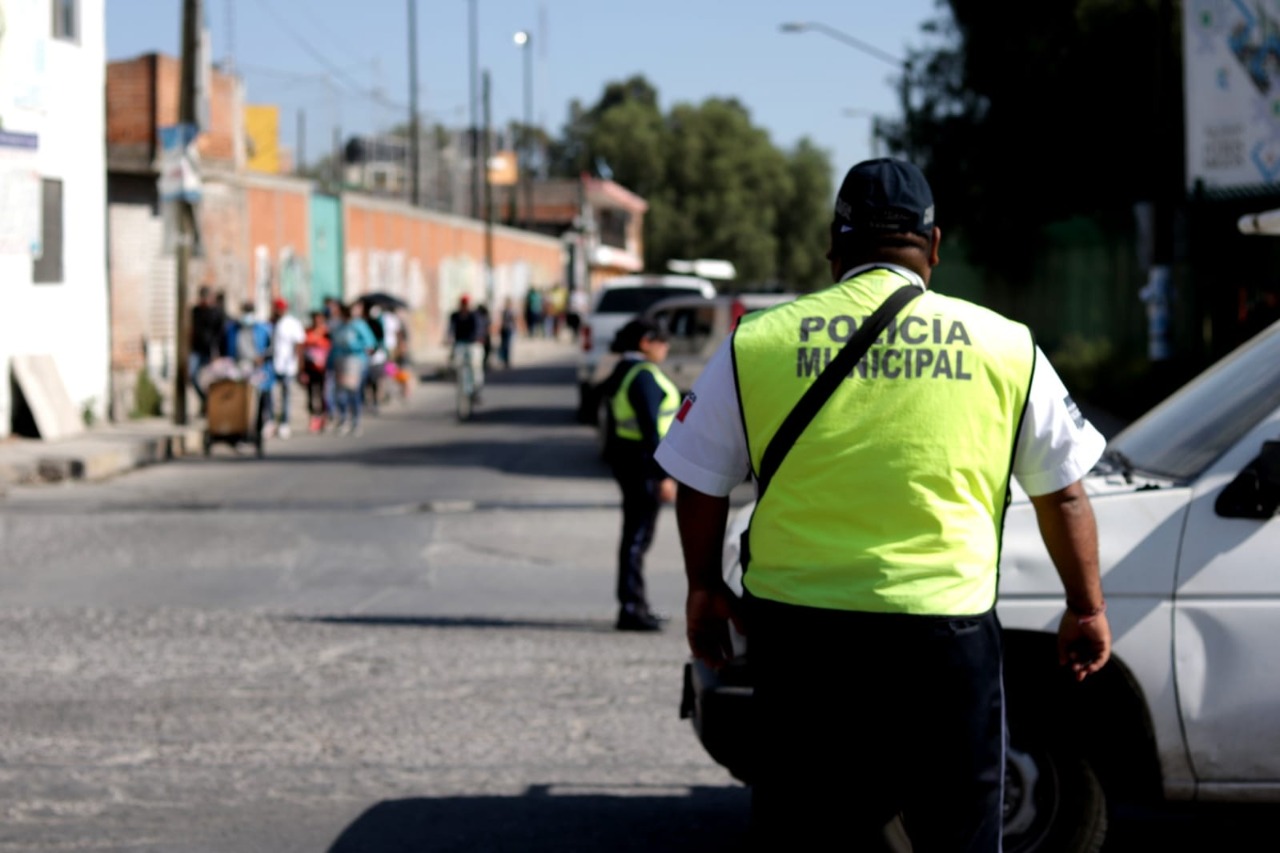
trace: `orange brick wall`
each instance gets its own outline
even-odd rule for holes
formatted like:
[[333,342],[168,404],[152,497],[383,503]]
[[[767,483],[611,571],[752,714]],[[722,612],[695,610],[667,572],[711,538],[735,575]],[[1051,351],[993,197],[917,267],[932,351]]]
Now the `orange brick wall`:
[[[136,58],[108,63],[106,78],[107,146],[123,146],[130,150],[155,149],[158,128],[178,122],[181,73],[181,61],[174,57],[156,54],[148,54]],[[236,78],[214,70],[210,100],[210,126],[198,139],[197,146],[202,156],[213,162],[231,163],[235,160],[236,111],[238,103]]]
[[[480,223],[412,210],[407,207],[367,202],[360,196],[346,196],[344,207],[345,298],[351,300],[373,290],[387,290],[408,301],[410,329],[416,341],[437,342],[443,339],[445,324],[458,292],[467,292],[482,300],[485,289],[484,273],[485,237]],[[563,280],[564,250],[559,241],[496,227],[493,240],[496,289],[501,292],[523,286],[516,267],[527,268],[527,281],[532,286],[545,287]]]

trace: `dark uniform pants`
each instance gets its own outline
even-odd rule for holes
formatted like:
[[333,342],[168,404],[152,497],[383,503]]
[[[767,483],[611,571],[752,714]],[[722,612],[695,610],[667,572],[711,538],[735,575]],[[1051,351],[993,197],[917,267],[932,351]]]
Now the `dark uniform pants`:
[[640,614],[648,613],[649,608],[643,572],[644,558],[653,541],[657,518],[660,508],[659,492],[660,480],[652,476],[649,466],[626,462],[613,465],[613,473],[622,493],[623,522],[618,555],[617,598],[622,610]]
[[994,611],[967,619],[858,613],[786,605],[748,597],[749,664],[754,682],[758,764],[753,785],[751,833],[756,850],[913,850],[917,853],[1001,850],[1004,719],[1000,627]]

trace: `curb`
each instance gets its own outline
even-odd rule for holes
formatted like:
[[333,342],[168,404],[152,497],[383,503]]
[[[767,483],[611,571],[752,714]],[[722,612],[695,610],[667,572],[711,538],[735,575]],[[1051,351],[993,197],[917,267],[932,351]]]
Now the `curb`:
[[12,448],[7,459],[0,459],[0,492],[7,486],[103,480],[137,468],[170,460],[202,450],[203,427],[190,425],[161,432],[145,433],[89,433],[66,442],[47,444],[37,441],[25,442]]

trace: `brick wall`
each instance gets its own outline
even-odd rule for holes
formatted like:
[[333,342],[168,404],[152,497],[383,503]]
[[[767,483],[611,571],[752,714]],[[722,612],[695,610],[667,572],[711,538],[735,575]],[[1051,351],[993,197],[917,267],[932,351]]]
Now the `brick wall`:
[[[119,164],[124,157],[130,162],[149,163],[158,153],[156,138],[159,127],[174,124],[178,122],[181,72],[181,62],[177,58],[160,54],[147,54],[136,58],[108,63],[106,77],[107,143],[111,158]],[[242,101],[239,79],[214,70],[210,98],[210,127],[196,140],[201,157],[213,163],[234,164],[240,155],[235,141],[241,136],[240,106]]]

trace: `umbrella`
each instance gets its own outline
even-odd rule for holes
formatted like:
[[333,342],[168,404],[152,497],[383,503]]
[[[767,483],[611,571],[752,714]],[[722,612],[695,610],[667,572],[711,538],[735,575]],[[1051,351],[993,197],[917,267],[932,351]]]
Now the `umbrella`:
[[378,305],[384,308],[397,309],[408,309],[408,304],[400,298],[384,292],[374,292],[363,295],[359,300],[370,306]]

